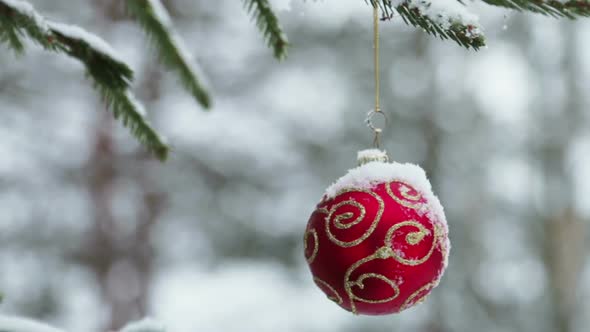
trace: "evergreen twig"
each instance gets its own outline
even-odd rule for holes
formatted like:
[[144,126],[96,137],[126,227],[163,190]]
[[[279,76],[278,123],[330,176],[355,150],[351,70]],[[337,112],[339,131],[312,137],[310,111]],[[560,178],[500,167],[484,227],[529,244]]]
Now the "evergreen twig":
[[504,7],[521,11],[529,11],[555,17],[565,17],[573,19],[579,16],[586,17],[590,16],[590,0],[571,0],[567,1],[559,0],[481,0],[491,5]]
[[28,3],[18,0],[0,0],[0,42],[6,43],[18,54],[24,53],[24,44],[22,40],[26,35],[30,36],[32,40],[47,49],[56,50],[55,45],[51,43],[51,39],[46,37],[50,34],[49,28],[43,19],[35,12],[33,7]]
[[448,27],[444,27],[441,25],[436,23],[430,18],[422,14],[418,9],[412,8],[411,9],[407,3],[403,3],[395,8],[406,24],[410,24],[423,29],[428,33],[443,39],[449,39],[456,42],[463,47],[470,48],[477,50],[485,45],[485,38],[479,27],[474,25],[466,25],[456,21],[449,21]]
[[271,8],[268,0],[243,0],[246,10],[252,15],[255,20],[257,25],[269,47],[273,48],[274,56],[279,60],[286,58],[289,44],[286,34],[283,31],[280,25],[277,17]]
[[[391,17],[394,11],[398,12],[406,24],[422,28],[426,32],[442,39],[449,39],[455,41],[460,45],[467,48],[472,48],[476,50],[485,46],[485,38],[480,27],[474,25],[464,24],[451,18],[444,25],[436,22],[432,18],[425,15],[419,9],[412,6],[409,0],[400,1],[396,1],[397,5],[393,5],[392,0],[370,0],[371,4],[380,8],[386,18]],[[511,1],[509,0],[498,0],[501,1]],[[365,0],[368,4],[369,0]]]
[[197,73],[197,69],[191,63],[188,53],[185,49],[184,44],[174,30],[171,19],[160,1],[161,0],[126,0],[128,10],[141,26],[158,52],[161,62],[170,69],[177,72],[183,85],[206,110],[211,107],[211,99],[207,90],[201,82]]
[[116,56],[108,44],[98,37],[90,34],[80,28],[46,21],[39,15],[29,3],[19,0],[0,0],[0,42],[5,42],[18,53],[22,53],[24,49],[24,43],[22,38],[27,36],[47,50],[66,54],[82,62],[85,66],[88,75],[116,118],[120,118],[125,126],[129,128],[132,134],[153,153],[161,160],[165,160],[168,152],[168,147],[143,116],[145,112],[141,104],[135,100],[130,91],[130,82],[133,78],[133,72],[130,67]]

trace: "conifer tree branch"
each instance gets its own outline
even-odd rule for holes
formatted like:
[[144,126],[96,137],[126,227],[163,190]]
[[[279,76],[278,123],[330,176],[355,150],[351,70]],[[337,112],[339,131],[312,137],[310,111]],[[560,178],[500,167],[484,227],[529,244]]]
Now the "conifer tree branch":
[[159,0],[127,0],[126,3],[129,11],[146,33],[152,44],[158,52],[161,62],[171,70],[177,72],[183,85],[206,110],[211,107],[211,99],[207,90],[199,78],[202,76],[196,66],[191,63],[189,54],[186,50],[183,42],[176,33],[173,27],[172,21],[167,11]]
[[[373,6],[380,6],[385,18],[390,18],[394,11],[398,12],[406,24],[424,29],[428,33],[439,38],[453,40],[463,47],[477,49],[485,46],[485,38],[479,25],[475,19],[471,19],[469,13],[462,11],[453,15],[442,15],[439,13],[432,13],[429,9],[438,0],[369,0]],[[461,6],[458,2],[456,6]]]
[[572,19],[579,17],[590,17],[590,0],[506,0],[481,0],[491,5],[504,7],[521,11],[529,11],[555,17],[566,17]]
[[161,160],[166,160],[168,147],[150,125],[144,117],[145,112],[141,104],[135,100],[130,91],[130,82],[133,78],[133,72],[126,63],[119,58],[105,41],[77,27],[46,21],[39,15],[29,3],[21,0],[0,0],[0,42],[5,42],[17,52],[22,52],[24,48],[23,38],[28,37],[47,50],[66,54],[82,62],[86,69],[87,73],[109,108],[116,118],[120,118],[125,126],[129,128],[134,136]]
[[268,0],[243,0],[245,8],[252,16],[256,22],[257,26],[262,33],[267,45],[272,48],[276,59],[282,60],[286,58],[289,45],[288,39],[281,26],[280,25],[277,17],[271,8]]
[[453,19],[449,19],[443,24],[438,23],[430,17],[421,13],[419,9],[413,8],[406,2],[396,7],[396,9],[406,24],[410,24],[423,29],[428,33],[443,39],[449,39],[456,42],[463,47],[470,48],[477,50],[485,45],[485,38],[479,26],[474,24],[464,24]]
[[55,51],[58,49],[51,43],[51,39],[47,37],[51,34],[48,26],[40,15],[36,13],[34,9],[30,4],[20,0],[0,0],[0,42],[8,43],[11,48],[18,54],[24,52],[24,45],[22,38],[28,35],[35,42],[47,49]]

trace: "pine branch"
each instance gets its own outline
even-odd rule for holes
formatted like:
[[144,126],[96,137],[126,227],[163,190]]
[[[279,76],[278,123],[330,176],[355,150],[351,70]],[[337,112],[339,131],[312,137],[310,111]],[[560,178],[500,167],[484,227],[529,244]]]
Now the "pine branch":
[[586,0],[571,0],[567,1],[561,0],[481,0],[491,5],[504,7],[521,11],[529,11],[555,17],[566,17],[572,19],[580,16],[585,17],[590,17],[590,1]]
[[134,136],[161,160],[166,160],[168,147],[150,125],[144,117],[145,112],[140,104],[134,98],[129,90],[130,82],[133,78],[133,72],[125,62],[120,59],[107,43],[98,37],[79,28],[58,23],[45,21],[34,9],[29,3],[21,0],[0,0],[0,42],[5,42],[17,52],[22,52],[24,48],[23,38],[28,37],[47,50],[66,54],[82,62],[85,66],[88,75],[116,118],[120,118],[125,126],[129,128]]
[[199,78],[202,75],[198,74],[199,70],[191,64],[189,53],[185,49],[184,43],[177,35],[173,27],[172,21],[165,8],[159,0],[126,0],[128,10],[141,26],[148,36],[152,44],[156,49],[163,64],[172,70],[177,72],[183,85],[206,110],[211,107],[211,100],[209,94]]
[[101,96],[113,113],[115,118],[121,120],[125,127],[127,127],[140,143],[147,147],[149,151],[153,153],[159,160],[164,161],[167,159],[169,148],[164,141],[145,119],[145,110],[136,98],[127,90],[114,90],[95,81],[96,87],[100,92]]
[[421,13],[419,9],[413,8],[406,2],[395,8],[406,24],[410,24],[423,29],[428,33],[443,39],[450,39],[456,42],[463,47],[470,48],[477,50],[485,45],[485,38],[479,26],[474,24],[464,24],[456,20],[450,18],[443,23],[437,22],[432,18]]
[[19,0],[2,0],[0,3],[0,42],[8,43],[11,48],[18,54],[24,52],[24,45],[22,39],[26,35],[31,36],[32,40],[39,44],[46,49],[56,50],[50,39],[46,37],[50,34],[49,28],[41,16],[35,12],[34,8],[29,3]]
[[40,322],[25,318],[18,317],[14,316],[0,315],[0,332],[66,332],[62,330]]
[[269,47],[273,48],[275,59],[282,60],[287,57],[287,51],[289,44],[287,37],[279,23],[278,18],[272,10],[268,0],[243,0],[246,10],[252,15],[255,20],[257,25]]
[[[480,27],[475,19],[461,7],[456,7],[458,12],[444,15],[430,9],[438,0],[397,0],[395,5],[392,0],[370,0],[372,6],[380,6],[385,18],[391,18],[394,10],[398,12],[406,24],[422,28],[428,33],[443,39],[450,39],[456,42],[463,47],[470,48],[477,50],[485,45],[485,38]],[[511,1],[509,0],[498,0],[501,1]],[[458,2],[456,6],[461,6]]]
[[138,321],[131,322],[124,326],[119,332],[166,332],[166,327],[160,322],[150,317],[146,317]]
[[[14,316],[0,315],[0,332],[64,332],[66,331],[35,320]],[[119,330],[119,332],[166,332],[166,327],[160,322],[152,318],[146,317],[141,320],[129,323]]]

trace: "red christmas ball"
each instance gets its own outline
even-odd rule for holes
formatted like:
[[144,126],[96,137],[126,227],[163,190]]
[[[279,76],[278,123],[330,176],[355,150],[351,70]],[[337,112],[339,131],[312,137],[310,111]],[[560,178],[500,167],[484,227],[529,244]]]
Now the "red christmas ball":
[[328,297],[343,308],[356,314],[379,315],[399,312],[423,301],[433,288],[437,286],[446,267],[450,248],[447,225],[442,207],[432,192],[424,171],[420,167],[410,164],[388,163],[386,154],[378,150],[359,151],[359,166],[340,179],[330,187],[310,217],[304,236],[305,256],[312,272],[314,282]]

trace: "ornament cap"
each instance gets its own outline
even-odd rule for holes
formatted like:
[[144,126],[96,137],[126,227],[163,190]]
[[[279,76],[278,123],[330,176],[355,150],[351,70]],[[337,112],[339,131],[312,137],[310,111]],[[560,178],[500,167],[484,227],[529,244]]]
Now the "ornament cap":
[[387,155],[386,151],[378,149],[368,149],[364,150],[358,151],[357,156],[357,161],[359,166],[366,164],[370,162],[381,162],[385,163],[389,162],[389,158]]

